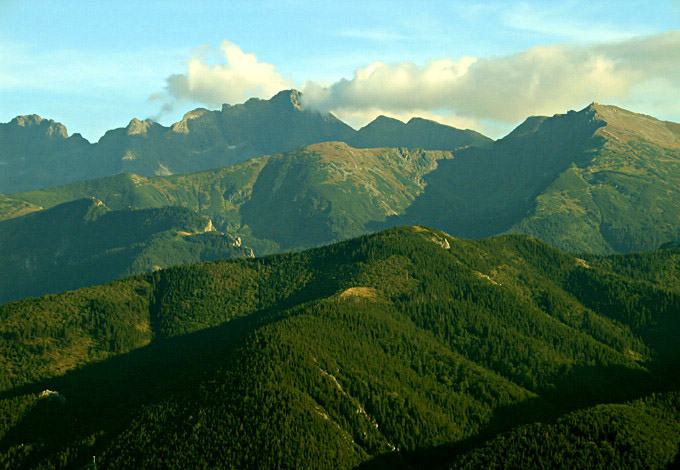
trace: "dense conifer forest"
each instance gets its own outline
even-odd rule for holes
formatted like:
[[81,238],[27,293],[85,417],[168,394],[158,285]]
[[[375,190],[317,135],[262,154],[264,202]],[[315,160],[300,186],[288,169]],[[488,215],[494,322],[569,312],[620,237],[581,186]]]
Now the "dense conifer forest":
[[0,468],[80,468],[96,457],[97,468],[528,468],[666,468],[678,459],[680,408],[676,341],[680,328],[680,251],[676,249],[616,256],[569,255],[526,235],[508,235],[475,241],[462,240],[425,227],[402,227],[299,253],[278,254],[262,258],[210,262],[167,269],[81,290],[0,305]]

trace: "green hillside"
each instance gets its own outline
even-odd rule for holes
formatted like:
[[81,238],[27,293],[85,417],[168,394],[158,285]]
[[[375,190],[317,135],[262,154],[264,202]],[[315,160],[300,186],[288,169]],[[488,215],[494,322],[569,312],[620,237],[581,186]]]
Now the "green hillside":
[[244,242],[259,254],[269,252],[315,246],[356,236],[371,230],[372,225],[404,211],[424,188],[423,176],[435,169],[439,161],[452,157],[449,152],[396,149],[354,149],[343,143],[329,142],[301,148],[288,153],[256,158],[240,164],[188,175],[148,178],[125,174],[52,188],[13,195],[14,199],[45,207],[84,197],[95,197],[113,209],[180,206],[195,210],[211,218],[217,229],[243,237]]
[[536,235],[554,245],[573,250],[608,252],[624,252],[655,249],[664,243],[680,239],[680,124],[659,121],[651,117],[633,113],[616,107],[596,104],[587,109],[603,125],[594,133],[600,144],[587,165],[577,161],[550,184],[536,199],[535,205],[523,220],[515,225],[512,230]]
[[[677,335],[680,327],[679,250],[606,257],[575,258],[530,237],[514,235],[475,241],[460,240],[424,227],[403,227],[300,253],[177,267],[82,290],[0,306],[0,364],[4,373],[0,379],[0,463],[9,468],[56,468],[84,465],[96,456],[98,468],[374,468],[417,467],[477,461],[505,448],[494,439],[509,439],[526,429],[538,436],[544,431],[564,436],[573,445],[590,438],[601,452],[623,452],[621,438],[638,457],[653,444],[656,452],[641,461],[653,468],[665,468],[677,455],[677,407],[673,395],[645,398],[651,393],[677,389]],[[619,429],[613,418],[627,429],[646,431],[612,437]],[[51,398],[37,398],[46,388],[55,392]],[[568,429],[581,429],[574,437]]]
[[13,199],[6,196],[0,195],[0,221],[22,216],[42,209],[41,207],[33,205],[24,201]]
[[596,469],[622,468],[643,470],[648,469],[676,468],[680,460],[678,449],[680,442],[680,393],[670,392],[623,404],[606,404],[570,413],[553,423],[538,423],[520,426],[491,440],[456,459],[450,469],[503,469],[542,468],[565,469],[583,468]]
[[23,217],[0,221],[0,271],[4,272],[0,280],[0,303],[40,295],[104,283],[123,276],[185,263],[196,262],[220,258],[252,255],[252,251],[231,236],[216,232],[209,218],[179,206],[156,209],[112,211],[97,199],[88,198],[62,204],[44,211],[34,212]]
[[593,104],[580,111],[547,118],[530,118],[513,132],[490,147],[459,150],[453,159],[444,163],[427,178],[428,190],[394,223],[424,223],[463,237],[482,237],[509,231],[533,235],[563,250],[604,253],[652,250],[667,242],[680,239],[680,124],[661,121],[612,106]]

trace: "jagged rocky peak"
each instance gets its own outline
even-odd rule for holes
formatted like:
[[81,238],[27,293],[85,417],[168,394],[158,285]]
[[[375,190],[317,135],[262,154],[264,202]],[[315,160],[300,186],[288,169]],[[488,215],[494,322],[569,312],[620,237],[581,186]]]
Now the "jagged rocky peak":
[[139,135],[146,134],[150,128],[151,128],[157,124],[150,120],[140,120],[134,117],[130,122],[126,128],[127,135]]
[[50,119],[44,119],[34,113],[30,115],[23,115],[15,117],[10,123],[20,127],[30,128],[31,127],[36,127],[45,128],[45,136],[68,138],[67,128],[62,124]]
[[43,120],[40,116],[35,114],[25,115],[18,116],[12,119],[11,123],[15,124],[21,127],[27,127],[40,125]]
[[[188,123],[190,120],[197,119],[211,112],[204,108],[198,108],[196,109],[185,113],[181,121],[174,123],[171,128],[173,132],[180,133],[188,133],[189,131]],[[222,108],[222,112],[224,112],[225,108],[227,109],[231,106],[225,104]]]
[[284,90],[278,93],[271,98],[270,101],[273,104],[288,106],[292,105],[292,107],[299,110],[302,109],[302,94],[299,90],[291,89],[289,90]]

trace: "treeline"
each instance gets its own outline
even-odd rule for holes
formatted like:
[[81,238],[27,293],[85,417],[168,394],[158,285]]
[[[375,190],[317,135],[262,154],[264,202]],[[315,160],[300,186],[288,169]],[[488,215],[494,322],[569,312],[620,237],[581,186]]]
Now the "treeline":
[[569,469],[581,468],[596,469],[656,469],[675,468],[678,463],[678,446],[680,442],[680,395],[677,391],[652,396],[630,403],[614,405],[601,405],[571,413],[550,424],[539,423],[521,426],[499,436],[460,457],[451,465],[451,469],[511,469],[534,468]]

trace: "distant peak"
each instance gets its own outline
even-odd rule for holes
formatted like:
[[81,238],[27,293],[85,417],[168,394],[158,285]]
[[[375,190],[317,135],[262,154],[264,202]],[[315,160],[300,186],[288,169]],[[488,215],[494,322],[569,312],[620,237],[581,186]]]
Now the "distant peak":
[[375,118],[373,122],[379,121],[386,122],[399,122],[403,123],[404,122],[400,120],[395,118],[384,115],[379,115],[379,116]]
[[609,135],[615,134],[620,141],[628,141],[634,135],[638,136],[663,147],[676,149],[680,148],[680,128],[678,124],[659,120],[651,116],[634,112],[612,105],[605,105],[593,102],[584,111],[591,113],[593,118],[603,123],[606,127]]
[[657,119],[645,115],[636,113],[613,105],[609,105],[596,102],[593,102],[580,112],[589,112],[594,113],[599,118],[607,122],[613,118],[617,119],[622,116],[627,116],[632,118],[636,117],[641,118]]
[[598,102],[594,101],[583,110],[585,111],[589,110],[601,113],[611,113],[622,112],[632,114],[637,114],[622,108],[612,105],[603,104]]
[[36,114],[32,114],[30,115],[21,115],[14,118],[11,122],[21,127],[28,127],[38,125],[45,119]]
[[436,126],[449,127],[453,129],[453,127],[433,120],[420,117],[413,117],[405,124],[409,125],[413,125],[424,126],[422,125],[431,126]]
[[293,89],[281,91],[272,97],[269,101],[275,104],[292,105],[296,109],[301,109],[301,104],[302,94],[300,91]]
[[[173,132],[180,133],[189,133],[188,122],[191,120],[199,118],[204,115],[210,112],[210,111],[204,108],[199,108],[185,113],[181,121],[174,123],[171,128]],[[230,106],[225,104],[222,109],[222,113],[226,109],[225,106],[228,107]]]
[[401,120],[383,115],[379,115],[379,116],[364,127],[387,126],[393,127],[396,126],[402,126],[406,124]]
[[15,117],[10,123],[21,127],[46,127],[45,135],[52,137],[53,136],[65,138],[68,138],[67,128],[62,124],[50,119],[44,119],[35,113],[30,115],[23,115]]
[[150,120],[140,120],[136,118],[133,118],[128,125],[126,129],[128,135],[133,135],[146,134],[149,129],[154,125],[154,122]]

